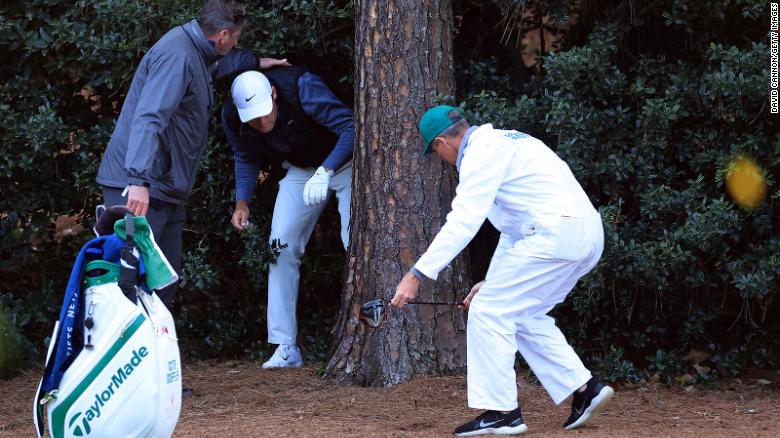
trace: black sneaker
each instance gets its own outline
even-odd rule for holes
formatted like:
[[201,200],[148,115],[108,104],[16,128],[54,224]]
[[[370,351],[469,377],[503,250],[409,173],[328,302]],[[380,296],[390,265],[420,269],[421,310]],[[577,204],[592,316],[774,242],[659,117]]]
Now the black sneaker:
[[519,406],[518,408],[505,414],[499,411],[488,410],[478,416],[473,420],[456,428],[454,434],[458,436],[471,436],[487,434],[512,435],[522,434],[527,431],[527,427],[524,423]]
[[581,392],[575,392],[573,396],[571,413],[569,418],[564,424],[564,429],[569,430],[576,429],[585,426],[590,420],[596,416],[614,394],[614,390],[611,387],[601,384],[596,377],[592,377],[587,383],[586,389]]

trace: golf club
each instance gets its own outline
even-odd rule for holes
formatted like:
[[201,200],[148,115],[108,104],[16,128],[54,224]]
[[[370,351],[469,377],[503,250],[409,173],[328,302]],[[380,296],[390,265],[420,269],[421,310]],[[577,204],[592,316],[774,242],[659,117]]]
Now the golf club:
[[[361,307],[359,319],[371,327],[374,328],[378,327],[383,321],[386,315],[385,304],[382,299],[377,299],[366,302]],[[451,306],[456,305],[461,305],[462,303],[443,302],[433,301],[410,301],[406,304],[433,305],[447,305]]]

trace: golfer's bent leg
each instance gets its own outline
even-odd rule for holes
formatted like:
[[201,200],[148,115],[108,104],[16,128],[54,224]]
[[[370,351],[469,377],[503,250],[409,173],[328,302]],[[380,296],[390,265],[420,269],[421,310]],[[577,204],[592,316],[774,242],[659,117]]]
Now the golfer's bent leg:
[[348,246],[349,236],[350,211],[352,174],[352,161],[350,161],[339,169],[331,180],[330,188],[335,191],[338,199],[338,207],[341,223],[341,237],[343,245],[346,251]]
[[306,244],[325,205],[324,202],[316,206],[305,206],[303,200],[303,187],[314,172],[291,166],[286,175],[281,181],[273,213],[270,241],[278,240],[287,246],[281,250],[277,261],[269,266],[267,326],[268,326],[268,342],[274,344],[296,344],[297,332],[296,308],[300,274],[300,260],[304,252]]
[[513,329],[504,317],[498,313],[499,309],[487,308],[480,301],[481,295],[494,293],[483,286],[470,305],[467,328],[467,381],[468,407],[477,409],[507,411],[517,408],[517,393],[516,376],[514,368],[516,350]]

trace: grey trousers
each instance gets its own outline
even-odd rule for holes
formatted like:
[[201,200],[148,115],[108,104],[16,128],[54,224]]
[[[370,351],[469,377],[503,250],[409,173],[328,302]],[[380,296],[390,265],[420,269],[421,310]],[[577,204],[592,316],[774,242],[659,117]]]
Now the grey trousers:
[[347,248],[352,175],[352,160],[336,171],[330,181],[328,197],[325,202],[315,206],[305,206],[303,199],[304,185],[315,172],[315,168],[301,168],[290,166],[285,177],[280,181],[279,190],[274,207],[270,240],[279,239],[281,243],[286,243],[287,247],[282,249],[276,263],[269,266],[267,321],[268,333],[268,342],[272,344],[296,344],[297,332],[296,308],[300,276],[300,261],[307,243],[321,214],[333,193],[338,199],[338,209],[341,220],[341,237],[344,248]]
[[[176,272],[181,276],[182,258],[182,232],[186,217],[185,207],[181,204],[158,203],[155,207],[150,206],[145,217],[150,225],[156,242]],[[117,205],[126,205],[127,201],[122,195],[123,189],[103,186],[103,202],[106,207]],[[158,291],[157,294],[169,310],[179,285],[175,283]]]

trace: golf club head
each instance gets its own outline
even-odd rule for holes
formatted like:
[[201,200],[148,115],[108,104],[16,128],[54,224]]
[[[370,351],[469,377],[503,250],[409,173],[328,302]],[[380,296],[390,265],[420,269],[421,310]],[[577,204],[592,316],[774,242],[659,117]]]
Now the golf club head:
[[363,321],[372,328],[378,327],[383,321],[385,317],[385,306],[382,300],[376,299],[367,302],[361,306],[359,319]]

